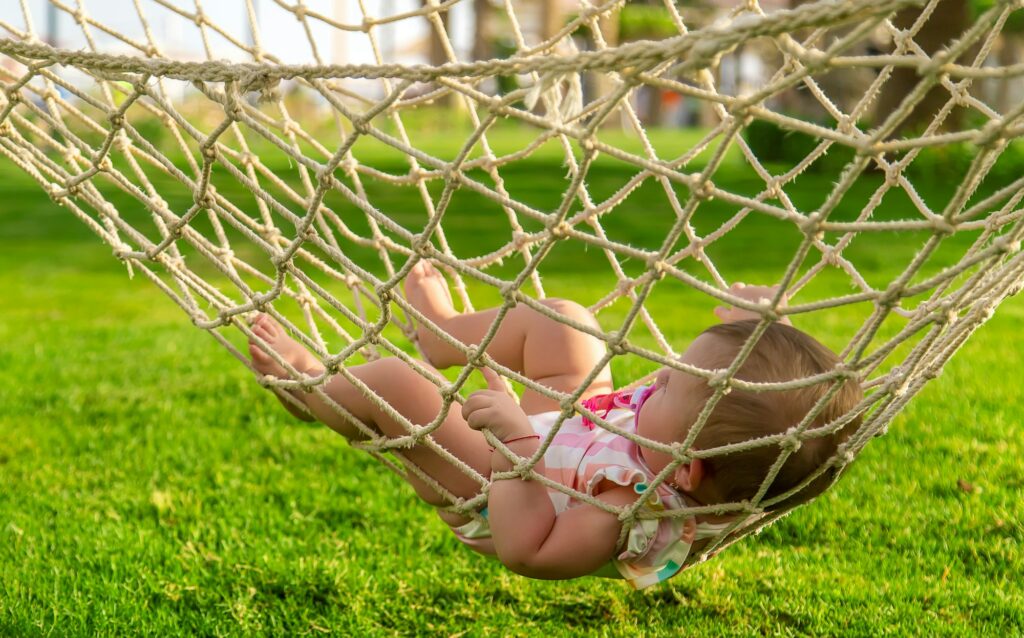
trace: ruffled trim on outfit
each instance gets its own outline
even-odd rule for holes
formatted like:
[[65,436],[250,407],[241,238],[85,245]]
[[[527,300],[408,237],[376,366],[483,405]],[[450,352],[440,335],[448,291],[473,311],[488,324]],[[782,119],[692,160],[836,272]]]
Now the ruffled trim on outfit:
[[620,466],[610,465],[596,471],[589,481],[585,493],[595,497],[595,490],[602,481],[606,479],[624,487],[632,487],[637,484],[643,484],[648,478],[646,474],[638,469]]

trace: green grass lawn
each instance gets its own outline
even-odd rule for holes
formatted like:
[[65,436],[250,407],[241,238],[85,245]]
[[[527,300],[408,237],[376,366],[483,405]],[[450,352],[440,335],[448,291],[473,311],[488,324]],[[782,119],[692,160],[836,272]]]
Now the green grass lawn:
[[[400,480],[322,426],[293,421],[215,341],[191,326],[177,307],[141,276],[131,281],[106,246],[6,164],[0,214],[0,611],[0,635],[534,635],[969,635],[996,636],[1024,634],[1024,404],[1017,387],[1024,376],[1021,299],[1010,300],[892,426],[889,434],[868,447],[837,488],[763,532],[657,588],[639,593],[616,581],[541,582],[521,578],[464,548]],[[728,241],[708,250],[729,280],[769,281],[781,270],[799,238],[780,226],[753,218]],[[599,252],[565,246],[544,267],[548,293],[596,301],[613,281]],[[645,183],[606,222],[610,236],[651,248],[664,238],[664,193]],[[678,349],[710,322],[713,303],[667,281],[656,288],[649,305]],[[485,216],[486,202],[460,192],[445,223],[457,255],[481,254],[507,237],[507,228]],[[911,258],[921,238],[875,237],[854,243],[849,251],[872,284],[890,280]],[[511,193],[549,211],[565,187],[565,167],[544,159],[505,171]],[[857,324],[842,312],[797,318],[797,325],[839,348]],[[418,198],[410,191],[370,185],[372,197],[410,228],[418,221]],[[609,162],[596,168],[590,184],[596,198],[606,198],[632,174]],[[792,194],[803,207],[823,199],[830,177],[807,175]],[[716,178],[737,192],[757,193],[757,182],[742,170],[725,168]],[[827,275],[805,292],[807,300],[851,291],[843,278]],[[853,215],[879,178],[868,176],[845,201],[837,216]],[[711,202],[694,221],[701,233],[726,218],[728,206]],[[643,361],[622,360],[614,370],[619,384],[652,367]],[[953,238],[928,267],[932,272],[952,260],[965,241]],[[955,184],[920,184],[922,196],[938,205]],[[615,305],[600,317],[605,328],[614,327],[625,309]],[[903,202],[895,195],[878,215],[895,215]],[[355,250],[352,255],[372,263],[373,254]]]

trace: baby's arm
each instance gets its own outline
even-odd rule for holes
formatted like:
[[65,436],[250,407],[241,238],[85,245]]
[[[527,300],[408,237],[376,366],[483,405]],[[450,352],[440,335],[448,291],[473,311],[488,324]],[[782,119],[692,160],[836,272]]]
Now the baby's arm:
[[[588,504],[580,505],[557,515],[545,488],[540,482],[517,479],[492,482],[488,503],[489,518],[496,552],[502,563],[515,572],[528,577],[547,579],[568,579],[592,574],[611,560],[614,556],[622,525],[616,514]],[[634,502],[638,496],[629,488],[619,487],[601,493],[596,498],[613,506],[624,507]],[[522,456],[528,457],[536,451],[538,444],[536,438],[512,443],[509,447]],[[509,471],[513,466],[501,454],[493,453],[492,472]]]
[[[496,553],[501,562],[517,573],[534,578],[563,579],[589,575],[604,565],[614,556],[622,524],[615,514],[589,504],[584,504],[556,515],[545,486],[538,482],[513,478],[492,482],[488,500],[488,515]],[[496,373],[483,369],[490,389],[475,393],[464,403],[463,414],[471,428],[490,430],[499,440],[509,441],[508,447],[520,457],[530,457],[538,450],[539,442],[525,414],[506,391]],[[638,498],[629,488],[621,487],[602,492],[597,498],[614,506],[626,506]],[[491,474],[513,470],[511,462],[499,453],[491,453]],[[540,462],[534,471],[543,471]]]

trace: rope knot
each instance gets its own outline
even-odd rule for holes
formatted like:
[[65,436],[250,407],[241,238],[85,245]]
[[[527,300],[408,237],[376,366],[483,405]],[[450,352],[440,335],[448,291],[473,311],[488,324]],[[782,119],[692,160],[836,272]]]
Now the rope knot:
[[857,379],[857,372],[844,361],[839,361],[834,367],[833,369],[836,379]]
[[829,66],[830,58],[827,54],[816,49],[808,49],[803,52],[802,61],[807,69],[813,73]]
[[341,364],[337,356],[331,356],[326,359],[324,363],[325,370],[329,375],[333,375],[337,374],[340,370]]
[[64,198],[61,187],[54,183],[46,183],[43,187],[48,196],[53,200],[58,203]]
[[354,157],[347,157],[341,161],[338,165],[347,176],[354,177],[358,169],[359,163]]
[[[259,100],[261,102],[271,101],[277,97],[276,92],[281,78],[271,75],[268,68],[257,65],[251,65],[247,71],[239,80],[239,89],[242,93],[257,92],[261,94]],[[236,114],[231,115],[237,119]]]
[[556,239],[561,239],[567,237],[572,230],[572,226],[564,221],[560,221],[560,222],[549,227],[549,234]]
[[326,189],[332,190],[336,189],[340,186],[340,182],[334,177],[333,172],[325,169],[318,174],[317,179]]
[[933,220],[932,225],[934,234],[942,237],[951,235],[956,232],[956,227],[944,218],[940,217]]
[[807,215],[801,224],[801,229],[808,237],[816,237],[821,236],[823,232],[821,227],[822,223],[822,218],[819,212],[815,211]]
[[393,291],[389,288],[379,287],[375,292],[382,304],[386,304],[391,302],[394,297]]
[[891,287],[877,296],[876,302],[879,307],[890,307],[898,304],[900,297],[901,289],[898,287]]
[[662,259],[656,259],[652,258],[648,263],[648,272],[650,272],[654,279],[659,280],[664,278],[667,273],[668,264]]
[[[83,158],[82,154],[79,148],[74,146],[70,146],[65,149],[64,157],[64,161],[70,164]],[[4,135],[3,126],[0,126],[0,135]]]
[[529,242],[529,234],[520,230],[512,232],[512,247],[516,250],[522,250]]
[[213,210],[216,203],[216,199],[213,193],[208,190],[200,195],[196,202],[202,209]]
[[682,464],[690,464],[694,459],[691,447],[684,447],[682,442],[677,441],[672,444],[672,456]]
[[693,177],[698,181],[692,190],[692,196],[700,200],[709,200],[713,198],[713,191],[715,187],[714,183],[708,178],[704,178],[696,173]]
[[724,392],[722,393],[726,394],[731,390],[731,379],[728,375],[727,371],[723,371],[714,375],[706,381],[709,386],[715,389],[723,388]]
[[799,449],[802,445],[802,441],[799,436],[798,428],[795,426],[788,429],[785,436],[780,443],[781,448],[790,452],[793,453]]
[[451,184],[458,184],[461,180],[461,171],[449,165],[443,169],[443,178],[446,183]]
[[131,252],[131,246],[123,242],[122,242],[113,248],[113,253],[116,258],[122,261],[126,260],[129,256]]
[[348,274],[342,280],[345,285],[350,289],[355,289],[361,287],[362,281],[359,277],[353,274]]
[[959,317],[957,309],[950,306],[938,308],[934,315],[933,321],[938,324],[955,324]]
[[993,242],[997,250],[1003,254],[1014,253],[1020,251],[1021,245],[1021,240],[1012,240],[1008,237],[1002,237]]
[[893,397],[899,398],[907,392],[909,384],[909,379],[907,374],[902,368],[896,367],[891,371],[889,381],[887,384]]
[[838,447],[834,460],[835,459],[834,465],[840,468],[851,463],[854,459],[854,454],[847,444],[843,444]]

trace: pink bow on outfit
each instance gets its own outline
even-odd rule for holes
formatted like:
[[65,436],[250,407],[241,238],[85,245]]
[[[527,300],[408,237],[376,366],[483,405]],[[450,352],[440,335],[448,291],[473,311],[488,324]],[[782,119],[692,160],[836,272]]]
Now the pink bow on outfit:
[[[602,419],[606,418],[609,412],[614,409],[631,409],[638,415],[641,407],[656,388],[652,386],[642,386],[633,390],[623,390],[609,394],[595,395],[583,401],[582,406],[592,412],[599,415]],[[582,425],[592,430],[595,428],[595,423],[582,414]]]

